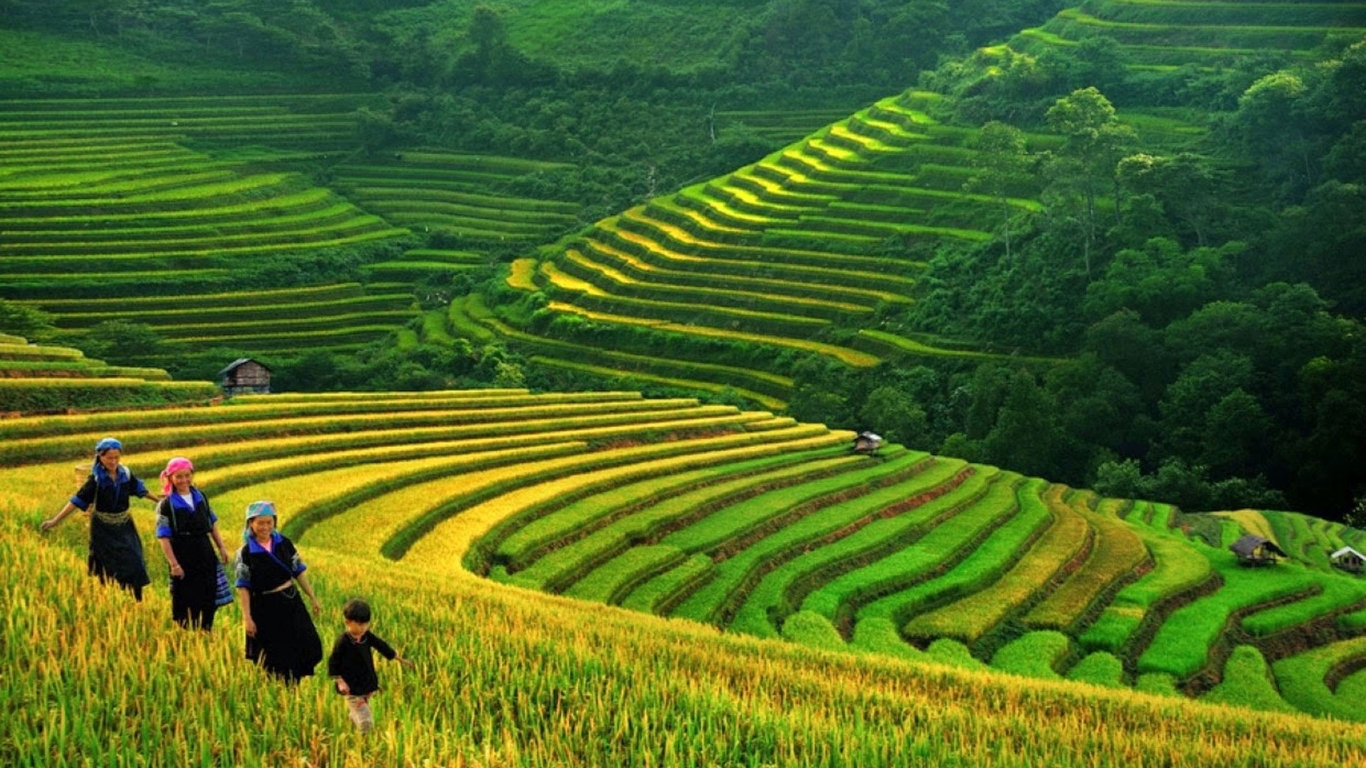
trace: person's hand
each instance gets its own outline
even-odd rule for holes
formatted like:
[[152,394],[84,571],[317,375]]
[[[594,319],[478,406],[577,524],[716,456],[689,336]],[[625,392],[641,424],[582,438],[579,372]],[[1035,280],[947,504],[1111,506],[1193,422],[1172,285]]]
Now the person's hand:
[[179,579],[184,578],[184,571],[182,567],[178,562],[170,566],[170,577]]
[[313,612],[317,616],[321,616],[321,607],[319,602],[316,597],[310,597],[310,600]]
[[336,681],[337,690],[342,694],[348,695],[351,693],[348,685],[344,679],[338,678]]
[[411,669],[415,668],[415,664],[412,660],[402,657],[398,657],[396,660],[403,665]]
[[257,629],[255,622],[250,618],[246,618],[244,621],[244,627],[246,635],[250,637],[256,637]]
[[219,563],[222,565],[226,565],[229,559],[228,554],[226,550],[220,550],[218,554]]
[[44,532],[48,531],[57,525],[57,519],[47,519],[40,523],[40,531]]

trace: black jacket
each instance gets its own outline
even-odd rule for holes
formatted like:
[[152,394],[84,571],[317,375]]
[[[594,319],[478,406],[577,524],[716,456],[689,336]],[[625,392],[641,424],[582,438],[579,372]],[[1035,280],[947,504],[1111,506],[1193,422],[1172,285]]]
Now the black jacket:
[[341,633],[334,644],[328,662],[328,673],[331,678],[340,677],[347,683],[351,695],[361,696],[370,694],[379,689],[378,681],[373,659],[372,649],[378,652],[386,658],[392,660],[397,656],[397,652],[384,641],[372,633],[368,631],[357,641],[345,632]]

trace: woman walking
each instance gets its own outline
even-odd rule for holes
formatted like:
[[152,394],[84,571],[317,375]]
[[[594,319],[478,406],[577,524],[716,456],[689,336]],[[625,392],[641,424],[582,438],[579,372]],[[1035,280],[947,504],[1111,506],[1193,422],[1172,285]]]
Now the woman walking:
[[163,497],[157,506],[156,533],[169,566],[173,621],[184,627],[194,626],[207,631],[212,629],[218,602],[221,566],[227,563],[228,555],[217,525],[217,518],[203,493],[193,485],[193,465],[187,458],[176,457],[171,459],[161,474]]
[[161,498],[149,492],[143,482],[121,463],[122,444],[116,439],[108,436],[97,443],[91,472],[82,486],[57,515],[41,524],[42,532],[52,529],[76,509],[90,510],[91,516],[88,563],[88,571],[102,582],[112,579],[133,593],[136,600],[142,600],[142,587],[149,583],[141,541],[129,512],[129,505],[132,495],[157,501]]
[[305,572],[306,568],[293,543],[275,530],[277,520],[275,507],[271,501],[257,501],[247,505],[244,543],[235,561],[236,585],[241,601],[246,637],[246,657],[263,665],[268,672],[289,682],[311,675],[322,658],[321,640],[299,594],[300,589],[308,597],[314,614],[320,613],[320,606]]

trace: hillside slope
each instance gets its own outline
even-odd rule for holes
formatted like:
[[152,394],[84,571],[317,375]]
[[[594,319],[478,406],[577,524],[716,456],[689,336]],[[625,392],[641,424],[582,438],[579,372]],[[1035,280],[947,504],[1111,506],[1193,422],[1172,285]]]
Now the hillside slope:
[[[305,548],[357,575],[394,569],[430,580],[437,601],[442,589],[572,612],[590,610],[580,602],[560,602],[544,592],[634,608],[645,626],[656,626],[646,612],[684,618],[745,634],[856,654],[877,666],[892,658],[1103,686],[1366,721],[1357,692],[1366,674],[1366,581],[1331,569],[1326,551],[1348,544],[1366,549],[1366,533],[1282,513],[1241,512],[1232,517],[1186,516],[1166,505],[1105,499],[989,467],[889,446],[877,458],[849,453],[848,432],[686,399],[652,400],[627,392],[533,395],[513,389],[419,394],[243,397],[209,408],[11,419],[0,425],[14,480],[5,495],[11,537],[32,537],[17,527],[62,494],[72,467],[94,441],[112,432],[124,440],[132,468],[149,478],[172,453],[193,458],[199,483],[227,522],[251,500],[268,496],[282,509],[284,531]],[[1270,532],[1292,559],[1266,569],[1239,566],[1226,546],[1245,531]],[[61,530],[52,558],[74,558],[83,535],[73,524]],[[461,668],[442,664],[430,674],[455,675]],[[475,579],[485,572],[507,587]],[[413,632],[440,631],[416,621]],[[413,605],[393,594],[389,606]]]

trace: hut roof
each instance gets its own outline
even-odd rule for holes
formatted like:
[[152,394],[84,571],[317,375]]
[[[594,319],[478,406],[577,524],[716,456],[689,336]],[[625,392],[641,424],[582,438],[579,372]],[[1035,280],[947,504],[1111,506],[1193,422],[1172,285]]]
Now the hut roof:
[[233,371],[243,365],[250,362],[254,362],[269,371],[272,369],[260,362],[248,357],[244,357],[236,360],[217,373],[217,377],[221,377]]
[[1272,553],[1283,557],[1288,556],[1279,546],[1265,538],[1251,534],[1246,534],[1228,547],[1241,558],[1253,557],[1259,547],[1264,548],[1265,552]]
[[1336,560],[1346,555],[1350,554],[1361,560],[1366,560],[1366,555],[1364,555],[1360,552],[1349,546],[1345,546],[1329,555],[1331,560]]

